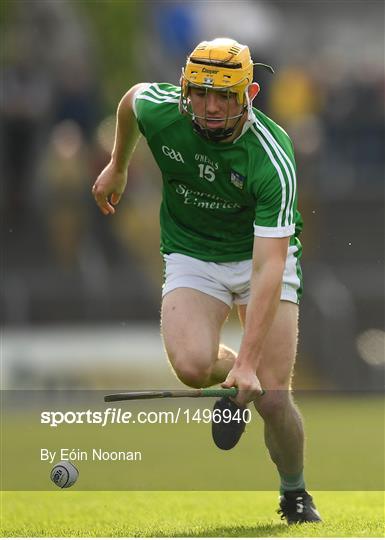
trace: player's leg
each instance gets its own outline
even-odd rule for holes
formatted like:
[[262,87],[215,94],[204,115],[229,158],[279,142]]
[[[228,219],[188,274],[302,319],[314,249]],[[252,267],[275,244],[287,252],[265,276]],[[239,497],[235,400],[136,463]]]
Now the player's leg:
[[[303,476],[304,456],[304,432],[302,419],[299,411],[293,401],[291,390],[291,382],[296,354],[298,334],[298,307],[294,302],[281,301],[275,317],[264,344],[257,373],[262,386],[266,390],[266,394],[253,403],[264,421],[265,442],[272,460],[275,464],[279,473],[281,481],[280,491],[282,495],[280,501],[280,511],[289,523],[295,523],[313,521],[320,521],[320,517],[314,505],[311,497],[305,490],[305,485]],[[246,306],[241,306],[239,310],[241,321],[245,319]]]
[[168,358],[178,378],[187,385],[198,388],[209,386],[222,380],[213,368],[218,361],[219,355],[222,362],[232,365],[234,354],[227,348],[219,344],[221,329],[230,311],[230,307],[225,303],[210,295],[189,287],[179,287],[169,292],[164,296],[162,304],[161,325],[163,339]]
[[[299,412],[292,399],[290,388],[292,374],[296,353],[298,329],[298,306],[291,302],[281,301],[275,317],[264,344],[257,373],[262,386],[266,390],[266,394],[262,398],[255,401],[255,406],[265,423],[265,441],[270,454],[280,473],[287,475],[295,475],[302,471],[303,465],[303,446],[304,442],[303,425]],[[244,322],[246,306],[240,306],[239,311],[241,318]]]

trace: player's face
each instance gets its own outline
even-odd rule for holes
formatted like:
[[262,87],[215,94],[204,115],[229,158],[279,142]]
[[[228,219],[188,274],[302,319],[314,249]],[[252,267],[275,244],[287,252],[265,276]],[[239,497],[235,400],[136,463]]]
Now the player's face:
[[200,126],[206,129],[213,130],[224,128],[230,128],[234,126],[238,119],[233,117],[238,117],[242,112],[243,107],[238,104],[235,93],[210,90],[195,88],[190,88],[190,95],[191,105],[196,121]]

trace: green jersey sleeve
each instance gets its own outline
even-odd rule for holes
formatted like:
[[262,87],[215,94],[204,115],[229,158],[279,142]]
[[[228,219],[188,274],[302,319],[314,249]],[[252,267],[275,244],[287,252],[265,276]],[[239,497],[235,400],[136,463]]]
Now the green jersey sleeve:
[[251,185],[256,201],[254,232],[255,236],[270,237],[284,237],[293,235],[295,231],[297,198],[296,181],[296,170],[293,147],[290,138],[282,128],[260,113],[252,129],[265,153],[264,159],[259,165],[259,179]]
[[148,83],[146,86],[139,89],[134,96],[134,113],[136,117],[139,128],[142,134],[149,140],[159,131],[167,127],[173,120],[173,116],[170,111],[178,112],[175,104],[179,104],[180,88],[168,83]]

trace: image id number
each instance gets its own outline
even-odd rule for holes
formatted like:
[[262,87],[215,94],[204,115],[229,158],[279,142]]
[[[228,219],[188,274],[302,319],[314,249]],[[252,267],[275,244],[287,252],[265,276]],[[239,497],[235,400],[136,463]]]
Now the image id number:
[[186,423],[196,422],[197,423],[220,423],[241,422],[250,423],[251,419],[251,413],[250,409],[246,408],[242,410],[238,408],[234,413],[229,409],[220,410],[200,409],[193,411],[185,409],[183,413],[185,417]]

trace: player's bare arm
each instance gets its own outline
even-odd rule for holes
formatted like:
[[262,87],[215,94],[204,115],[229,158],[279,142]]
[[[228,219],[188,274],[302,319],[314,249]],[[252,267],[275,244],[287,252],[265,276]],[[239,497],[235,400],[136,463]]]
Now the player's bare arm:
[[127,180],[127,170],[130,160],[140,136],[140,134],[135,117],[133,107],[134,95],[146,84],[140,83],[131,88],[123,97],[119,103],[117,110],[117,115],[115,137],[114,145],[111,156],[111,160],[98,177],[92,189],[93,195],[98,206],[104,215],[114,214],[115,210],[114,206],[118,204],[125,189]]
[[254,237],[253,260],[250,293],[250,298],[247,308],[244,333],[239,353],[234,365],[222,386],[227,387],[236,386],[240,389],[237,398],[237,403],[243,405],[257,398],[261,391],[261,387],[256,373],[263,344],[279,304],[280,298],[282,279],[288,248],[289,238],[270,238]]

